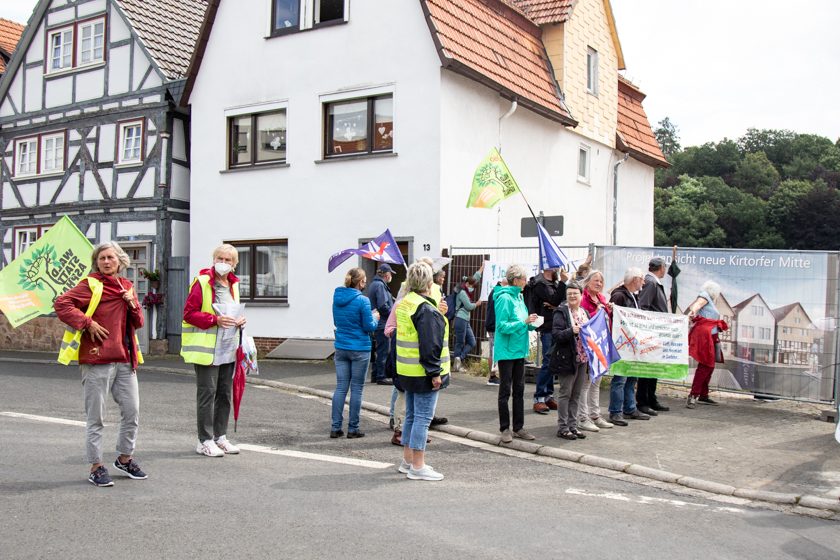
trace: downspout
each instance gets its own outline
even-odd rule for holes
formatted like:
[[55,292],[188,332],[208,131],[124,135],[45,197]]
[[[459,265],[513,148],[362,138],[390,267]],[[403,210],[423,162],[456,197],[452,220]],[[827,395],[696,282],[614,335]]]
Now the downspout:
[[612,244],[614,247],[617,243],[617,206],[618,184],[618,169],[629,157],[629,153],[626,153],[623,159],[616,162],[614,166],[614,177],[613,200],[613,221]]
[[[513,114],[516,110],[518,106],[518,101],[513,100],[509,109],[506,113],[499,118],[498,131],[499,152],[501,155],[502,149],[502,122]],[[500,246],[501,224],[501,205],[497,205],[497,239],[496,246]]]

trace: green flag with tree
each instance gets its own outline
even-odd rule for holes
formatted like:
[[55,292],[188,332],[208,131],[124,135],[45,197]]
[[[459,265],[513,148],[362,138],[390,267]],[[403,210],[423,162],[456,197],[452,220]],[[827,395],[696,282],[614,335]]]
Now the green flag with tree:
[[0,308],[14,329],[37,316],[48,314],[53,311],[53,302],[57,297],[76,285],[90,271],[90,260],[93,248],[90,242],[67,216],[63,217],[24,252],[0,271]]

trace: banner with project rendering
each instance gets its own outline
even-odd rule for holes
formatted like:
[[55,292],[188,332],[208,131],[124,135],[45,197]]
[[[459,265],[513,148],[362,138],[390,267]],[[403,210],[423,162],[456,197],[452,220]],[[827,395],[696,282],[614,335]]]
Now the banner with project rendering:
[[684,316],[613,306],[612,339],[621,359],[610,366],[610,374],[622,376],[670,379],[684,379],[688,373],[689,356],[688,351],[688,317]]
[[0,308],[14,329],[36,317],[53,312],[53,303],[56,298],[74,286],[88,274],[93,247],[87,239],[67,216],[63,217],[24,252],[0,271]]
[[524,268],[529,278],[540,274],[540,269],[538,264],[506,263],[491,261],[485,261],[484,268],[482,274],[482,284],[479,299],[482,301],[487,301],[490,294],[497,283],[505,277],[507,268],[513,264],[518,264]]

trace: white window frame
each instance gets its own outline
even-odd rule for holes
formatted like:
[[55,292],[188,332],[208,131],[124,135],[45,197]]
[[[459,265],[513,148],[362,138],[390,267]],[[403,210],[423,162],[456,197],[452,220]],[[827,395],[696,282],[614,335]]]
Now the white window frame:
[[342,20],[332,20],[322,23],[320,20],[320,14],[321,0],[297,0],[299,3],[299,20],[298,25],[286,28],[275,28],[275,4],[276,0],[268,0],[268,23],[267,36],[275,36],[307,30],[323,26],[349,22],[350,0],[343,0],[344,4],[344,12]]
[[586,61],[587,65],[586,72],[587,79],[586,88],[588,92],[596,96],[598,95],[598,83],[599,79],[598,72],[598,51],[591,47],[587,47]]
[[[141,163],[144,158],[144,149],[145,119],[135,119],[128,121],[120,122],[117,132],[118,136],[117,147],[117,165],[131,165]],[[126,131],[131,128],[139,127],[140,131],[138,140],[139,144],[138,149],[138,158],[125,158],[126,144]]]
[[[64,131],[57,133],[45,134],[40,137],[40,148],[39,159],[41,163],[39,174],[48,174],[64,172],[65,168],[65,148],[66,136]],[[53,166],[48,168],[47,164],[50,154],[47,147],[48,142],[53,140],[52,155]]]
[[[47,34],[47,58],[46,63],[47,69],[47,73],[57,73],[72,69],[74,66],[74,57],[75,27],[71,25],[49,30]],[[53,53],[53,38],[57,36],[61,36],[60,50],[61,52],[59,59],[61,62],[61,66],[57,68],[53,67],[54,54]],[[64,64],[64,60],[68,55],[70,59],[68,64]],[[69,34],[69,42],[64,38],[64,34]]]
[[[106,25],[105,16],[85,21],[78,24],[77,29],[78,36],[77,41],[77,49],[76,66],[79,67],[104,62],[105,52],[105,43]],[[87,28],[91,29],[90,60],[86,61],[84,59],[85,52],[84,43],[84,33]],[[96,38],[101,37],[101,52],[99,57],[95,57],[96,51]],[[97,35],[95,31],[97,24],[102,24],[102,30],[101,34]]]
[[[14,228],[14,237],[13,258],[16,258],[21,255],[33,244],[40,238],[41,235],[40,226],[34,226],[30,227]],[[23,236],[27,237],[26,241],[22,244]]]
[[[15,139],[14,150],[14,176],[17,178],[35,176],[38,174],[39,153],[38,144],[38,136],[32,136],[23,138]],[[21,157],[22,153],[21,148],[22,145],[27,145],[26,152],[28,157],[27,162],[27,167],[32,168],[22,172],[21,165]]]
[[[591,170],[591,150],[590,146],[580,143],[576,167],[577,169],[577,177],[578,181],[586,184],[590,184]],[[585,174],[581,176],[581,155],[585,158],[584,166],[585,168]]]

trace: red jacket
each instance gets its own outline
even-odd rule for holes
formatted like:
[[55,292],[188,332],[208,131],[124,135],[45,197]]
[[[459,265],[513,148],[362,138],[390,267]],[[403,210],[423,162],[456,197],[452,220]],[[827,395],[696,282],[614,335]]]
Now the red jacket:
[[94,320],[101,326],[108,330],[109,334],[102,342],[94,342],[88,332],[83,333],[79,351],[79,364],[88,364],[131,363],[133,369],[137,367],[137,350],[134,346],[135,331],[144,325],[144,313],[135,293],[133,308],[122,297],[122,291],[134,288],[130,280],[117,276],[107,276],[97,272],[88,275],[104,283],[102,297],[91,318],[84,315],[90,303],[92,292],[87,281],[83,280],[76,286],[57,298],[54,303],[55,312],[60,320],[75,330],[86,330]]
[[585,288],[583,292],[580,306],[584,308],[591,317],[594,317],[598,310],[599,303],[604,306],[605,314],[606,312],[608,325],[611,329],[612,323],[612,312],[608,305],[608,299],[601,293],[597,294],[597,301],[595,295]]
[[[201,329],[208,329],[217,324],[217,315],[201,311],[203,298],[201,286],[200,282],[194,282],[186,301],[183,313],[183,320],[188,323]],[[240,281],[231,271],[228,276],[232,298],[234,293],[233,288],[234,284]],[[212,267],[206,269],[200,270],[199,275],[209,275],[212,283],[214,280],[214,271]]]
[[715,326],[721,331],[728,330],[728,325],[723,320],[713,320],[697,316],[692,318],[693,324],[688,334],[689,344],[689,355],[701,364],[710,367],[714,367],[716,360],[715,345],[719,340],[717,334],[713,335],[710,333]]

